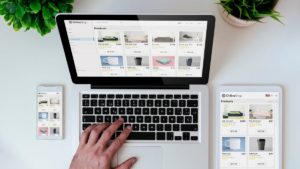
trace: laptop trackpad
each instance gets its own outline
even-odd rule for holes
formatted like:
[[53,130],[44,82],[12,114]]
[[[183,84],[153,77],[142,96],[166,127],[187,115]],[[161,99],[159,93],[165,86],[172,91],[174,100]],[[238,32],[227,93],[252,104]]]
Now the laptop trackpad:
[[136,157],[138,159],[137,161],[131,169],[162,169],[162,161],[163,156],[162,154],[163,152],[161,147],[157,146],[141,147],[143,146],[129,146],[121,149],[118,154],[118,165],[122,163],[128,159],[132,157]]

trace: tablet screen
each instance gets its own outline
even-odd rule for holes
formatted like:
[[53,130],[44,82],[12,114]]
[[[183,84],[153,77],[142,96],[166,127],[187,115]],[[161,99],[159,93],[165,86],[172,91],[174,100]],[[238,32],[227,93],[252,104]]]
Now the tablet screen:
[[219,145],[219,168],[222,169],[252,169],[256,168],[271,169],[279,169],[279,103],[280,101],[279,92],[220,92],[220,123],[219,136],[220,140]]

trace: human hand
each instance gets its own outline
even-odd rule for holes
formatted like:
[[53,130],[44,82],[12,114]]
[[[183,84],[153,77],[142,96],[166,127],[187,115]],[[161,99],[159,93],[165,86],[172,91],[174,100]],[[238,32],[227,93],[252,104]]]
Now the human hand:
[[[123,119],[121,117],[111,125],[105,123],[98,125],[91,125],[81,134],[80,141],[78,148],[74,156],[70,165],[70,169],[112,169],[111,162],[112,164],[112,159],[117,152],[121,147],[126,140],[132,130],[131,126],[127,126],[119,136],[109,145],[109,142],[112,136],[115,132],[123,123]],[[130,169],[137,160],[134,156],[123,163],[113,169]]]

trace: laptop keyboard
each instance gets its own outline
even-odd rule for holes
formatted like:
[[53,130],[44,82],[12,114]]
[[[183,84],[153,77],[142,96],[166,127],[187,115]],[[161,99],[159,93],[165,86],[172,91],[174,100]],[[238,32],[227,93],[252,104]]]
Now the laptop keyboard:
[[105,122],[112,123],[120,117],[124,118],[124,123],[113,136],[112,139],[118,136],[127,125],[131,125],[133,130],[127,140],[171,141],[175,142],[184,141],[198,141],[198,95],[190,94],[105,94],[85,93],[81,95],[81,123],[81,131],[85,130],[89,125],[103,123]]

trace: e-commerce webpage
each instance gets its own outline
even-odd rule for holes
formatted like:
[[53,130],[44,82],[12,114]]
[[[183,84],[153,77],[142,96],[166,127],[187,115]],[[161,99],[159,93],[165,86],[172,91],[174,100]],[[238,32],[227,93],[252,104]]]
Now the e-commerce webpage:
[[207,21],[143,21],[89,20],[66,20],[65,23],[73,57],[75,64],[77,75],[81,77],[101,77],[105,76],[128,77],[202,77],[202,74],[207,26]]
[[220,137],[219,152],[220,162],[219,160],[220,169],[279,169],[279,135],[278,137],[279,129],[279,92],[222,92],[220,95]]

